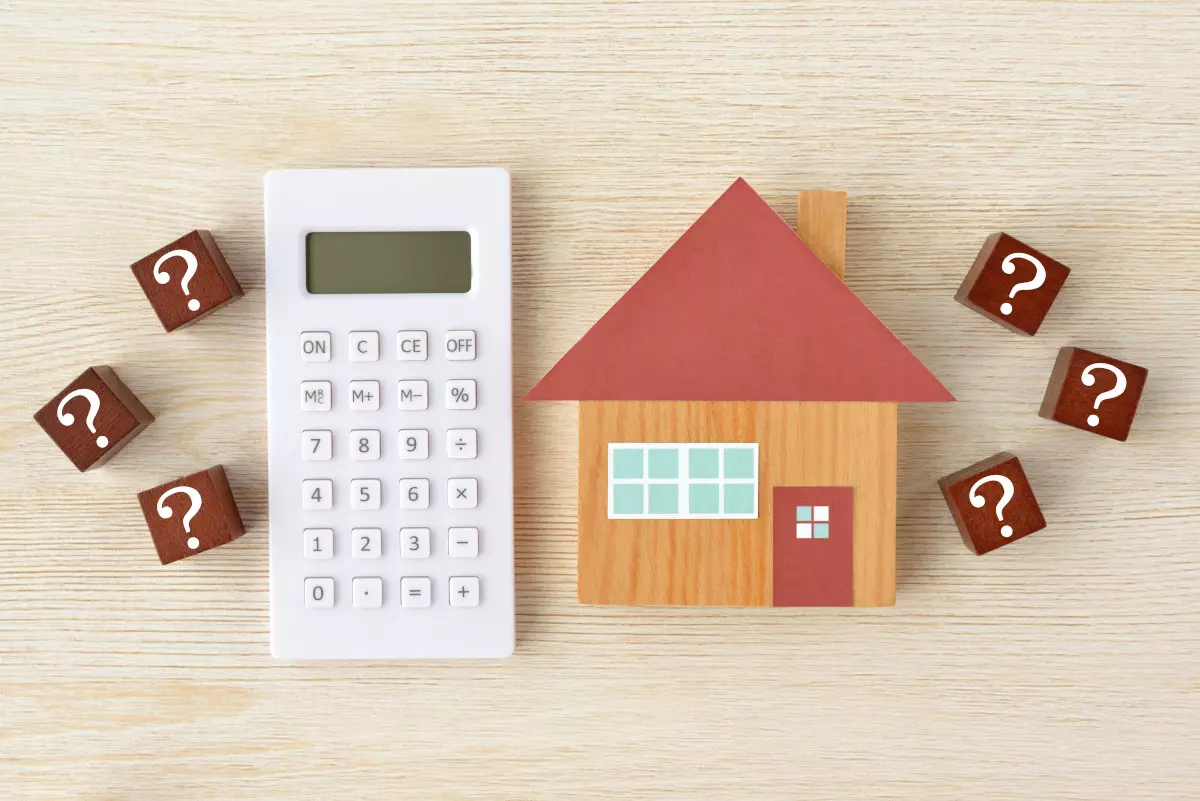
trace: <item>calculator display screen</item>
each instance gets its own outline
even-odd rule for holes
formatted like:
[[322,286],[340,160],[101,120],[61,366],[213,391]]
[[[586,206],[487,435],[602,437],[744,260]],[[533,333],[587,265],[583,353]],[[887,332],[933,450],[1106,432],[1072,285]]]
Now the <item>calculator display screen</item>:
[[314,294],[373,294],[466,293],[472,288],[471,235],[465,231],[410,231],[406,232],[312,232],[306,236],[306,280],[308,292]]

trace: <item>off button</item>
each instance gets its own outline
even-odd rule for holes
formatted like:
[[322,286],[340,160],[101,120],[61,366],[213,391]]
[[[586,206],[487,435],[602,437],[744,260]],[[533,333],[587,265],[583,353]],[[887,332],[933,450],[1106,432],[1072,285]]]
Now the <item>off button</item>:
[[476,343],[476,332],[472,330],[446,331],[445,346],[445,356],[447,360],[458,361],[467,361],[475,359],[477,350]]

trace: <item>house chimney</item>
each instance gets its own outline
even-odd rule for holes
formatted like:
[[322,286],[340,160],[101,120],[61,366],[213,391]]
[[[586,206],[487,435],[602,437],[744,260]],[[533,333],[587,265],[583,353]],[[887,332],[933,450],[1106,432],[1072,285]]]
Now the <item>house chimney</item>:
[[826,190],[805,190],[798,193],[796,230],[799,235],[814,252],[840,279],[844,280],[845,261],[846,211],[846,192]]

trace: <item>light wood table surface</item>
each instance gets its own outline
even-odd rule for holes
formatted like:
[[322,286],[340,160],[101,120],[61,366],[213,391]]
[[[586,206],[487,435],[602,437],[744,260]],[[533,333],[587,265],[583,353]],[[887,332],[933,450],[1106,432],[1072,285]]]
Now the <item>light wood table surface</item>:
[[[1200,9],[1194,2],[630,3],[162,2],[9,0],[0,11],[0,772],[5,798],[756,799],[1184,799],[1200,794],[1200,283]],[[515,389],[522,394],[739,174],[791,221],[798,188],[848,191],[847,282],[959,397],[958,404],[901,408],[897,607],[878,611],[581,608],[575,601],[575,406],[516,404],[518,653],[500,664],[281,664],[268,655],[262,173],[276,167],[504,164],[514,173]],[[32,413],[88,364],[112,364],[158,420],[104,469],[79,475],[31,420]],[[1037,338],[1020,338],[951,299],[986,234],[1003,228],[1074,268],[1071,278]],[[1020,454],[1051,526],[1042,533],[982,558],[963,548],[934,481],[1003,448]],[[1129,443],[1114,443],[1035,416],[1055,353],[1062,344],[1078,344],[1147,366],[1151,376]],[[193,227],[211,227],[248,294],[187,331],[164,335],[126,265]],[[249,529],[239,542],[167,568],[158,565],[134,497],[142,489],[218,462],[225,465]]]

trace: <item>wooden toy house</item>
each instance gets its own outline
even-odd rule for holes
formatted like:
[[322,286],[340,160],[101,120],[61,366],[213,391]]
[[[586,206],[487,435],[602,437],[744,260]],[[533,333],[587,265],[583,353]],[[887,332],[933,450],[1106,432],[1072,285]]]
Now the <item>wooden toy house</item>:
[[[895,603],[897,403],[954,400],[950,393],[745,181],[739,178],[529,392],[527,400],[579,400],[578,599],[584,603],[638,605],[881,606]],[[840,260],[844,229],[833,253]]]

